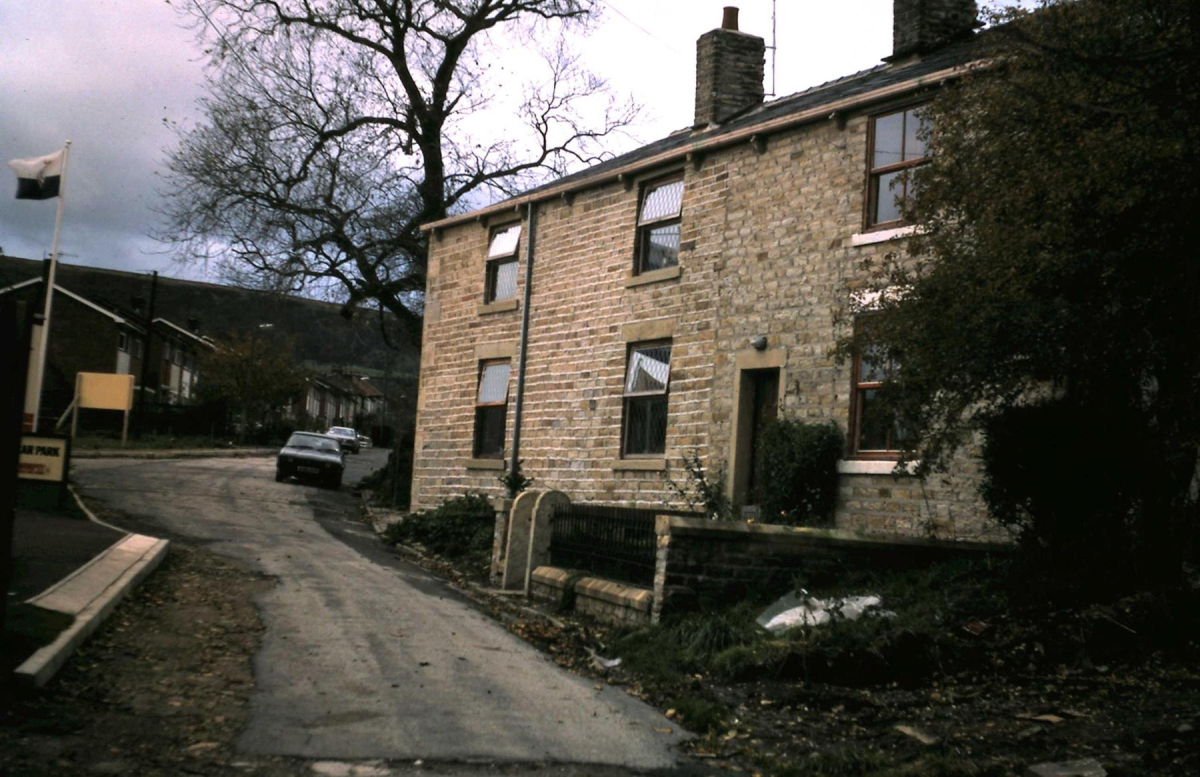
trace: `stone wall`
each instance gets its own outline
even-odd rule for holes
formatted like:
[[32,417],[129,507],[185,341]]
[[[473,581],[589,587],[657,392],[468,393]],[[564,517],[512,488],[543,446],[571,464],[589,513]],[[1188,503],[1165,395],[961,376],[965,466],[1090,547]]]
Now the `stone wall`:
[[994,543],[969,543],[907,538],[884,538],[867,536],[839,530],[803,528],[659,516],[657,525],[658,543],[653,616],[656,621],[664,612],[701,606],[709,602],[738,599],[749,593],[783,594],[791,590],[798,574],[810,579],[826,575],[834,575],[848,567],[877,569],[917,566],[953,557],[1007,552],[1011,546]]

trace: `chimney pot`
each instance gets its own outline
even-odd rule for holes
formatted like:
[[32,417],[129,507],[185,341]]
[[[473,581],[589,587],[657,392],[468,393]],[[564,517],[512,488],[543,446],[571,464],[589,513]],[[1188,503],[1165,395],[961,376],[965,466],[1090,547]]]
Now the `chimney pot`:
[[721,25],[721,29],[736,31],[739,29],[739,8],[734,6],[725,6],[723,9],[723,16]]

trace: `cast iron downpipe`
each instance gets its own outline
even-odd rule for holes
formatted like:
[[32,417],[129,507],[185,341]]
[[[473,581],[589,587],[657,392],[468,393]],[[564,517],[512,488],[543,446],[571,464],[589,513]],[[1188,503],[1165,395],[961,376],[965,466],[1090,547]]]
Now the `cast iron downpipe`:
[[535,205],[532,201],[527,204],[527,234],[525,248],[525,281],[523,294],[522,321],[520,334],[517,382],[514,416],[514,425],[512,455],[509,470],[510,477],[515,481],[520,469],[520,459],[519,454],[521,434],[522,416],[530,322],[530,306],[535,250],[536,210]]

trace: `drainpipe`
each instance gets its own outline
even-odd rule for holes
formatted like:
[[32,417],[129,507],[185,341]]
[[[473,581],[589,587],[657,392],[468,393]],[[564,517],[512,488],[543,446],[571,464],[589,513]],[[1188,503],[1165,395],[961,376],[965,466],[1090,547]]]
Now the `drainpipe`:
[[521,331],[520,335],[517,383],[514,416],[514,428],[511,461],[509,467],[510,475],[515,477],[520,467],[520,446],[523,402],[526,372],[530,317],[530,305],[535,251],[534,246],[536,226],[536,212],[535,205],[531,200],[527,205],[527,235],[525,245],[525,265],[526,275],[523,294]]

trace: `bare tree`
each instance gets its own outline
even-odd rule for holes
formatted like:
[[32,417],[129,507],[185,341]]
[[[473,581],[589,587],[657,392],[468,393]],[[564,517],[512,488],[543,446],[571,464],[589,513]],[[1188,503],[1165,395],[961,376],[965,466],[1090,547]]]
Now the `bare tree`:
[[[321,290],[346,302],[348,312],[372,300],[417,328],[425,276],[426,243],[419,225],[520,190],[548,176],[604,158],[603,141],[632,123],[637,107],[614,100],[603,82],[582,69],[563,44],[565,34],[586,22],[596,0],[193,0],[187,9],[211,58],[208,95],[202,103],[203,119],[194,127],[179,129],[180,144],[169,156],[161,235],[188,259],[213,263],[225,276],[280,290]],[[538,84],[509,83],[512,62],[542,47],[546,69]]]

